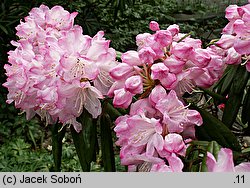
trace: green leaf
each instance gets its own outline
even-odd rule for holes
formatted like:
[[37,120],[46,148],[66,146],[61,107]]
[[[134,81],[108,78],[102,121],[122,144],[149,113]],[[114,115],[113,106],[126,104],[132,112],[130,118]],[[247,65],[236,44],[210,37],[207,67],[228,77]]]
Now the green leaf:
[[221,148],[219,144],[215,141],[211,141],[213,142],[210,142],[207,148],[207,151],[211,153],[212,155],[213,153],[213,155],[217,161],[218,157],[218,154]]
[[230,70],[226,71],[226,72],[225,76],[223,80],[223,83],[222,84],[220,93],[223,95],[225,95],[229,90],[231,86],[233,80],[237,71],[238,66],[234,66],[235,65],[231,66],[227,66],[229,67],[228,69]]
[[244,124],[246,124],[248,121],[248,127],[250,124],[250,87],[248,87],[247,92],[244,98],[243,104],[242,111],[241,119]]
[[243,150],[242,149],[242,153],[246,153],[250,152],[250,147],[248,148],[247,148]]
[[71,132],[74,143],[79,160],[83,171],[85,172],[90,171],[90,163],[95,159],[96,143],[97,133],[95,121],[89,113],[85,110],[84,110],[78,120],[82,123],[83,128],[82,129],[79,133],[76,132],[73,126],[71,126]]
[[232,84],[228,95],[228,99],[226,103],[225,102],[225,106],[222,118],[222,122],[230,128],[232,127],[233,123],[234,123],[238,113],[239,113],[239,108],[240,108],[244,92],[245,87],[249,78],[249,73],[244,66],[239,66],[237,69],[236,73],[232,82]]
[[111,129],[112,123],[110,118],[108,114],[102,114],[100,118],[100,122],[101,140],[101,145],[102,157],[104,166],[104,170],[107,172],[113,172],[116,170],[115,167],[115,162],[113,146],[112,134]]
[[103,105],[103,112],[104,112],[109,115],[112,120],[116,120],[119,116],[122,116],[122,113],[121,113],[115,108],[107,101],[105,101]]
[[203,121],[203,125],[196,127],[196,135],[199,141],[200,140],[213,141],[217,141],[221,146],[225,147],[230,148],[233,150],[239,151],[242,149],[241,148],[236,137],[235,136],[225,124],[208,112],[202,109],[195,107],[194,108],[201,114]]
[[60,125],[56,123],[57,124],[53,124],[51,128],[52,134],[52,150],[54,162],[55,168],[54,166],[54,171],[59,172],[61,171],[61,167],[62,149],[62,139],[64,138],[66,130],[66,129],[64,126],[60,131]]

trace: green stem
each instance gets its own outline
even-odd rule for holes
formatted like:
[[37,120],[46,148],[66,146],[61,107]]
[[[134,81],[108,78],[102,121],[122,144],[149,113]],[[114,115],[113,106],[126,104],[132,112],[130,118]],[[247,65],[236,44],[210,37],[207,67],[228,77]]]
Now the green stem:
[[228,100],[226,98],[221,95],[214,92],[210,90],[201,88],[200,89],[209,95],[213,98],[223,103],[224,103]]
[[59,126],[60,128],[59,124],[55,123],[57,124],[53,124],[51,129],[52,133],[52,150],[54,162],[54,171],[59,172],[61,171],[61,167],[62,149],[62,139],[63,139],[65,135],[66,130],[65,126],[60,132]]

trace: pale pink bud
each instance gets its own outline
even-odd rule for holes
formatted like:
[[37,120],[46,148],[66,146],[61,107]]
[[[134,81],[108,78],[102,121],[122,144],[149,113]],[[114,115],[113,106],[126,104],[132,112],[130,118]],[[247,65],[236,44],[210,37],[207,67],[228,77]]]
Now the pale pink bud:
[[159,25],[156,21],[151,21],[149,26],[152,31],[156,31],[160,30]]
[[172,37],[171,32],[170,32],[166,30],[159,30],[161,31],[157,31],[154,36],[154,40],[163,47],[165,47],[171,44],[172,42]]
[[136,75],[136,76],[129,77],[125,82],[125,89],[130,92],[134,94],[138,94],[143,92],[143,88],[142,79],[140,76]]
[[129,50],[131,51],[128,51],[122,54],[121,58],[123,63],[125,63],[129,65],[134,66],[140,65],[142,64],[141,62],[137,51]]
[[179,42],[181,43],[176,43],[173,47],[170,52],[176,56],[177,57],[181,59],[185,59],[189,58],[190,55],[193,50],[193,47],[188,44],[187,44],[183,42]]
[[235,38],[234,36],[225,34],[224,35],[223,34],[218,42],[216,42],[216,45],[224,49],[227,49],[233,46]]
[[208,53],[206,49],[198,48],[191,52],[190,59],[194,63],[199,67],[203,67],[207,66],[211,59],[211,57],[209,53]]
[[133,67],[125,63],[121,63],[119,64],[112,69],[110,71],[110,73],[109,71],[111,77],[116,80],[124,79],[129,76],[132,71],[133,71]]
[[166,90],[160,85],[157,85],[151,92],[149,96],[149,98],[150,102],[154,105],[161,99],[167,96]]
[[240,18],[240,16],[238,12],[238,8],[240,8],[236,5],[230,5],[226,8],[225,15],[225,16],[229,21]]
[[173,37],[179,33],[179,26],[175,24],[171,25],[167,28],[168,32],[169,30],[170,32],[171,33]]
[[114,96],[113,103],[115,107],[122,108],[128,108],[128,107],[132,101],[133,94],[128,91],[126,91],[123,87],[122,89],[116,90],[114,92]]
[[228,64],[240,64],[241,62],[241,55],[235,51],[236,50],[232,47],[228,49],[227,53],[227,57],[225,59],[225,63]]
[[153,51],[151,47],[146,47],[142,48],[139,52],[139,56],[141,61],[146,64],[153,64],[154,61],[156,56],[155,52]]
[[169,68],[169,71],[176,74],[181,72],[182,71],[185,64],[185,62],[179,59],[173,55],[164,60],[164,64]]
[[169,73],[169,69],[162,63],[156,63],[158,64],[153,64],[151,68],[151,77],[154,79],[158,79],[161,83],[166,89],[172,89],[172,87],[174,83],[177,79],[175,75],[171,73]]

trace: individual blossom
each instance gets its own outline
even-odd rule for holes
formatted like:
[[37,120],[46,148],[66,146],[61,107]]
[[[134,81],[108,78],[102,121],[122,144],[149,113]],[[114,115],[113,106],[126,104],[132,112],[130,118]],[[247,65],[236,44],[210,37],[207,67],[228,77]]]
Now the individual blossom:
[[229,22],[223,29],[222,35],[220,39],[216,44],[218,46],[225,50],[227,55],[225,59],[225,63],[228,64],[238,64],[242,63],[242,65],[246,65],[247,72],[248,71],[250,71],[250,60],[249,62],[250,56],[250,34],[249,36],[250,18],[250,5],[249,3],[247,4],[242,6],[234,5],[229,5],[226,9],[226,13],[225,17],[227,18]]
[[16,28],[19,39],[11,42],[16,48],[8,53],[8,63],[4,67],[6,71],[7,81],[2,85],[8,88],[8,96],[7,103],[14,102],[16,107],[25,111],[28,119],[32,118],[36,113],[49,124],[56,122],[58,120],[65,125],[70,123],[79,132],[83,126],[75,119],[80,116],[85,109],[91,114],[93,118],[97,118],[101,113],[101,104],[100,100],[107,94],[114,81],[109,75],[109,70],[118,64],[115,59],[116,55],[115,50],[109,47],[110,41],[104,38],[104,32],[100,31],[93,37],[88,36],[83,34],[82,28],[78,25],[74,25],[74,19],[77,14],[76,12],[70,13],[59,6],[55,6],[50,8],[42,4],[40,7],[32,9],[29,14]]
[[216,161],[215,157],[212,154],[208,152],[207,155],[207,159],[206,161],[208,172],[250,172],[250,162],[243,162],[238,165],[234,166],[233,155],[232,150],[227,148],[221,148],[218,154],[217,159]]
[[171,90],[168,94],[164,86],[157,85],[152,91],[147,98],[140,99],[131,104],[129,115],[120,116],[115,122],[115,126],[114,130],[118,139],[116,144],[121,147],[120,154],[121,164],[129,166],[129,171],[150,171],[154,172],[158,171],[165,172],[182,172],[183,164],[180,158],[181,156],[185,156],[187,145],[186,141],[189,140],[195,139],[195,135],[186,133],[190,131],[190,127],[193,128],[202,124],[202,120],[200,115],[197,111],[188,109],[178,98],[175,91]]

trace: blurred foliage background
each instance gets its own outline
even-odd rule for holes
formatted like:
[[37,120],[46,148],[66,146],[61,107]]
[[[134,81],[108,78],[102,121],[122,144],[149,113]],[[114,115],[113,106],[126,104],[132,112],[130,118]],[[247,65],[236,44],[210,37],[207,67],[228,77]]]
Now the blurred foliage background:
[[[25,115],[21,114],[19,110],[14,108],[13,104],[8,106],[5,102],[7,90],[1,86],[6,80],[3,67],[7,62],[7,52],[12,49],[9,41],[16,40],[15,31],[15,27],[20,23],[20,19],[24,18],[32,8],[44,4],[50,7],[56,5],[60,5],[71,12],[75,11],[80,12],[76,18],[76,23],[82,26],[85,34],[92,36],[99,30],[103,30],[106,34],[106,38],[111,40],[111,46],[122,52],[131,49],[136,49],[135,40],[135,36],[140,33],[149,32],[148,25],[151,20],[157,21],[163,29],[173,23],[180,25],[181,33],[193,31],[193,37],[200,38],[207,44],[211,39],[220,37],[221,30],[228,21],[224,18],[224,10],[226,6],[232,3],[236,3],[240,5],[248,1],[213,1],[191,0],[157,0],[153,1],[149,0],[104,0],[102,1],[92,0],[2,0],[0,2],[0,171],[53,171],[53,159],[51,149],[51,134],[50,127],[45,127],[43,123],[37,117],[29,121],[25,121]],[[62,171],[80,171],[81,167],[78,161],[75,149],[73,145],[71,136],[67,130],[63,142]],[[97,154],[96,162],[92,162],[91,171],[103,171],[103,167],[101,154]],[[117,171],[125,171],[124,167],[120,166],[119,161],[119,152],[117,148],[115,152],[116,167]]]

